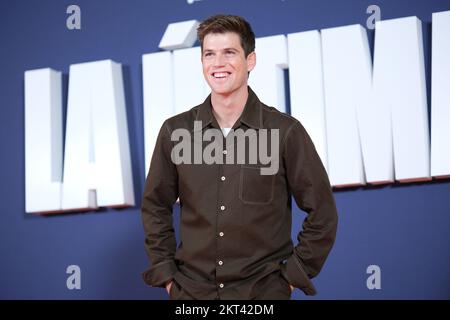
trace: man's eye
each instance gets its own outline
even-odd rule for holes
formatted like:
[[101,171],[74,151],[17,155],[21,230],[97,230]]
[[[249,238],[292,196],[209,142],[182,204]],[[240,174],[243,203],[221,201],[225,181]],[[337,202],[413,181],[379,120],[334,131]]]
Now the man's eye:
[[205,53],[205,57],[211,56],[213,54],[211,53]]
[[234,51],[227,51],[226,54],[229,55],[234,55]]

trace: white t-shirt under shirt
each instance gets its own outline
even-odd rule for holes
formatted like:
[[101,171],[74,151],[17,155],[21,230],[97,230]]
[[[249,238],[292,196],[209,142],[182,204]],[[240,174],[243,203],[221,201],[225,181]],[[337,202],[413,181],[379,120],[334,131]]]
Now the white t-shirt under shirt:
[[224,135],[225,138],[229,132],[230,132],[231,128],[222,128],[222,131]]

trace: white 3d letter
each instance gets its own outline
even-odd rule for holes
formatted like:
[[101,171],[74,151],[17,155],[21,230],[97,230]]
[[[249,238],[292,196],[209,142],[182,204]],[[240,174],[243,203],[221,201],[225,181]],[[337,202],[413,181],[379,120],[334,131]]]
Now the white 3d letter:
[[25,72],[25,175],[26,195],[25,208],[27,213],[38,212],[60,211],[61,203],[62,149],[62,107],[61,84],[61,73],[47,68]]
[[432,109],[431,122],[432,126],[431,133],[431,175],[438,177],[450,177],[450,79],[450,11],[433,13],[432,42],[432,102]]
[[63,210],[95,208],[105,206],[128,206],[134,204],[134,199],[126,113],[121,65],[110,60],[100,61],[71,65],[68,102],[64,170],[64,179],[62,199],[62,206]]

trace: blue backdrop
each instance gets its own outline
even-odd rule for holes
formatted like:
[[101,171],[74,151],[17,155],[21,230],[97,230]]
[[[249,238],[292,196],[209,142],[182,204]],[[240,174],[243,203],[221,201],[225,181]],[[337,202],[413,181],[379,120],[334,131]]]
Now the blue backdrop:
[[[132,208],[46,217],[25,214],[24,139],[24,70],[51,67],[67,75],[70,64],[105,59],[111,59],[123,64],[136,203],[140,204],[145,175],[143,128],[141,54],[158,51],[158,45],[168,23],[194,19],[201,20],[214,13],[229,13],[243,15],[252,25],[257,37],[281,34],[360,23],[365,26],[368,15],[365,9],[374,3],[380,7],[382,20],[414,15],[423,21],[428,93],[430,89],[431,16],[433,12],[450,10],[450,1],[438,0],[409,1],[405,0],[388,1],[346,0],[337,1],[311,0],[205,0],[189,4],[184,0],[157,1],[153,0],[65,1],[23,1],[1,0],[0,5],[1,64],[0,85],[0,148],[1,152],[0,165],[0,299],[167,299],[164,289],[147,287],[141,279],[141,272],[149,266],[143,244],[144,237],[138,205]],[[321,274],[314,280],[319,293],[314,298],[306,297],[296,289],[294,299],[411,299],[450,299],[450,180],[427,183],[358,188],[335,192],[340,221],[336,243]],[[75,3],[81,7],[81,30],[67,30],[66,25],[66,7]],[[81,267],[81,290],[68,290],[66,286],[66,267],[73,264]],[[381,290],[368,290],[366,268],[373,264],[381,267]],[[293,233],[294,238],[305,215],[295,207]]]

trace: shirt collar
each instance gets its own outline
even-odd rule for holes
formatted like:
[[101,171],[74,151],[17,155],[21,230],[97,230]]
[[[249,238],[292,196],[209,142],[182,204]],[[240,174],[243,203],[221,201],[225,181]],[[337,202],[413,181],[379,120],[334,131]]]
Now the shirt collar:
[[[233,130],[234,129],[240,126],[240,123],[244,123],[246,125],[251,128],[257,129],[262,128],[262,118],[261,103],[260,101],[252,89],[248,85],[248,98],[245,106],[243,111],[241,115],[233,126]],[[201,129],[203,130],[207,126],[211,124],[215,127],[220,128],[212,112],[211,93],[200,106],[196,117],[196,121],[201,121],[202,123]]]

